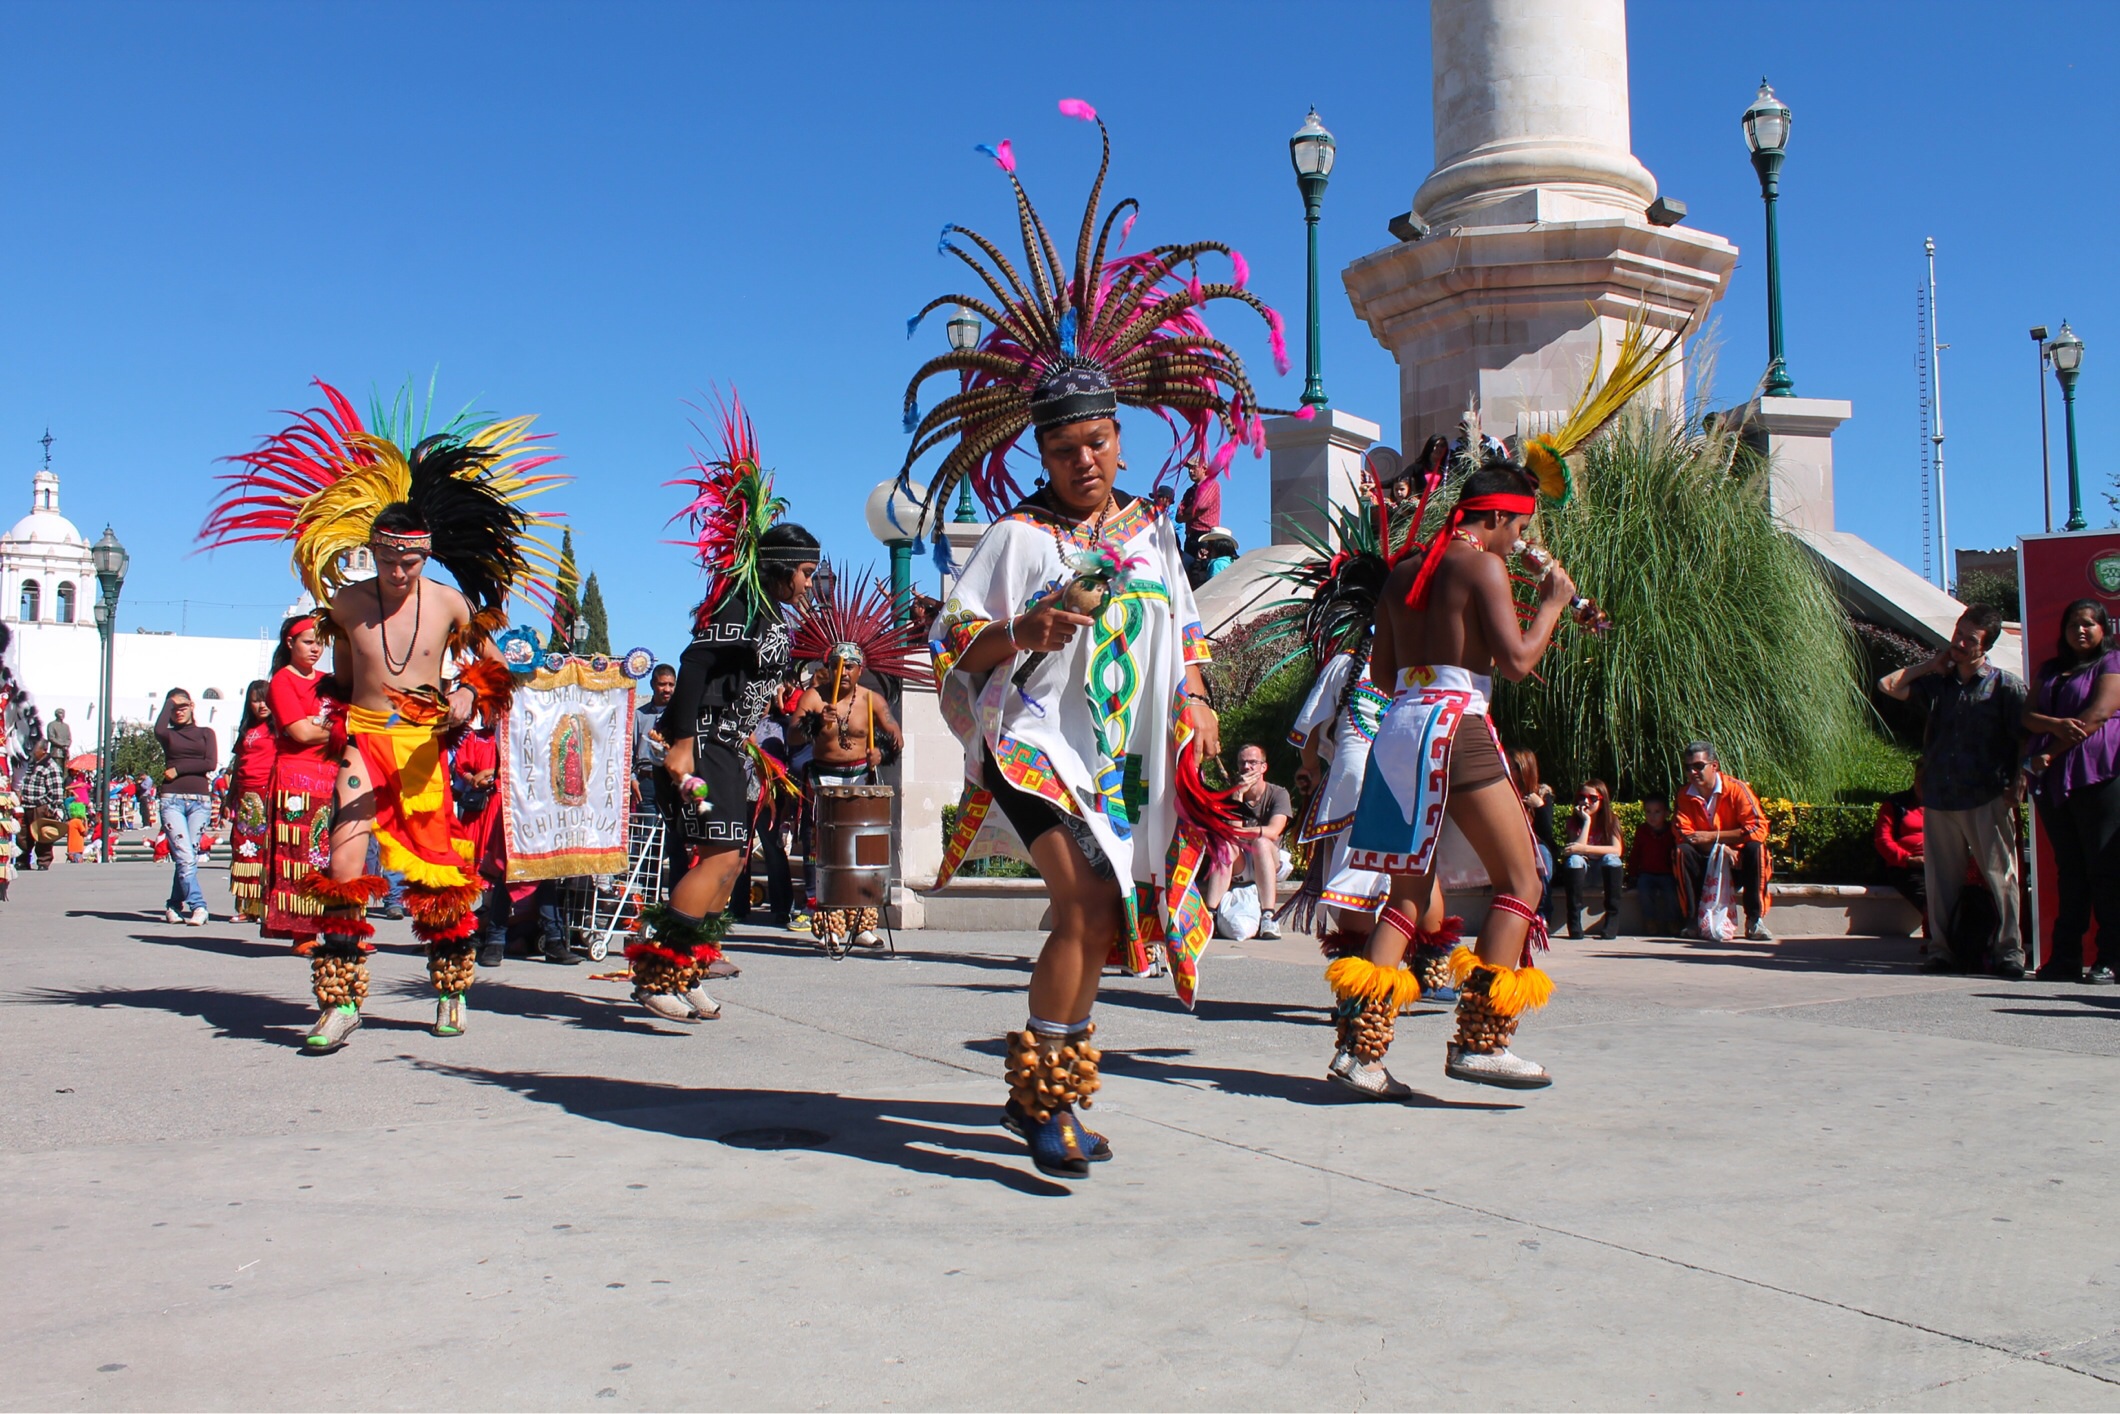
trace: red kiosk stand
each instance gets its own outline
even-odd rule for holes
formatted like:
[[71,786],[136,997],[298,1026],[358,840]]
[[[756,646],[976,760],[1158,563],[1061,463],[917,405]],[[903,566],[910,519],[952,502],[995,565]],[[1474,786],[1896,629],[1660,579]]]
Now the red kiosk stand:
[[[2038,670],[2055,651],[2061,613],[2070,602],[2091,597],[2105,605],[2109,623],[2120,618],[2120,530],[2088,530],[2023,536],[2019,540],[2020,615],[2025,646],[2027,684],[2036,694]],[[2031,884],[2033,925],[2025,929],[2029,960],[2034,967],[2046,960],[2058,908],[2052,850],[2034,810]],[[2095,923],[2083,941],[2085,966],[2095,959]],[[2120,965],[2120,959],[2104,958],[2109,965]]]

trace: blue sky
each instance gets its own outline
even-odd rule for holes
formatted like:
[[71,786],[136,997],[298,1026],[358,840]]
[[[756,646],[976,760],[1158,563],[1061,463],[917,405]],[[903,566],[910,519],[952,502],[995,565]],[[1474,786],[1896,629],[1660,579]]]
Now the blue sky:
[[[2,8],[0,299],[0,525],[22,513],[47,424],[68,513],[93,537],[109,520],[135,554],[122,624],[249,635],[292,595],[282,553],[260,547],[189,557],[218,457],[248,447],[319,375],[357,394],[439,369],[438,401],[537,414],[578,480],[556,498],[608,597],[615,638],[674,654],[699,582],[659,526],[678,502],[660,484],[686,462],[688,400],[733,381],[749,404],[795,515],[856,564],[884,556],[861,522],[861,499],[903,456],[897,410],[907,376],[943,339],[938,322],[907,343],[906,315],[962,282],[934,245],[946,219],[1005,237],[1013,222],[1005,184],[972,144],[1013,138],[1025,179],[1051,220],[1073,224],[1095,162],[1094,132],[1054,113],[1059,97],[1089,99],[1114,129],[1112,194],[1145,200],[1135,244],[1217,237],[1245,250],[1259,291],[1301,328],[1303,229],[1285,141],[1314,102],[1340,142],[1326,213],[1326,383],[1336,405],[1391,426],[1396,420],[1396,367],[1350,313],[1331,271],[1378,246],[1432,163],[1425,5],[1199,7],[928,5],[67,4]],[[2078,421],[2093,523],[2104,523],[2120,397],[2113,162],[2120,7],[1789,4],[1636,3],[1630,7],[1634,148],[1697,227],[1730,237],[1744,254],[1718,315],[1724,395],[1741,398],[1764,358],[1761,208],[1737,122],[1764,72],[1796,113],[1783,199],[1788,354],[1798,393],[1855,402],[1837,445],[1840,523],[1920,566],[1913,306],[1924,235],[1938,239],[1954,543],[1993,545],[2041,528],[2033,324],[2071,320],[2088,345]],[[1265,532],[1265,464],[1240,459],[1226,517],[1249,545]],[[1273,401],[1294,402],[1300,378],[1273,379],[1259,329],[1222,316]]]

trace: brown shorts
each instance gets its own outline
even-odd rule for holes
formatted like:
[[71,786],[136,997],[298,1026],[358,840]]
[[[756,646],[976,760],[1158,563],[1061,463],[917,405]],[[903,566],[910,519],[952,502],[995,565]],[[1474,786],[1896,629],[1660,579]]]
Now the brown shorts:
[[1467,714],[1460,722],[1451,744],[1448,781],[1452,791],[1477,789],[1507,778],[1508,774],[1487,719]]

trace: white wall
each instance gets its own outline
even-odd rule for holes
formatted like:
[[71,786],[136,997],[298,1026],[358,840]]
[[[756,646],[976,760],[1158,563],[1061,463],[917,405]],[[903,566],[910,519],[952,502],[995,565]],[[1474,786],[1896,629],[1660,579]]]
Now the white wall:
[[[166,691],[180,686],[194,697],[197,721],[216,730],[224,753],[232,744],[231,728],[240,715],[244,690],[251,679],[267,677],[273,646],[271,641],[120,632],[114,644],[113,720],[152,723]],[[75,730],[75,753],[92,749],[98,730],[94,707],[99,686],[100,640],[93,628],[40,625],[10,625],[18,637],[11,654],[17,676],[34,701],[43,720],[50,722],[54,708],[63,708]],[[217,700],[205,696],[210,688],[220,693]]]

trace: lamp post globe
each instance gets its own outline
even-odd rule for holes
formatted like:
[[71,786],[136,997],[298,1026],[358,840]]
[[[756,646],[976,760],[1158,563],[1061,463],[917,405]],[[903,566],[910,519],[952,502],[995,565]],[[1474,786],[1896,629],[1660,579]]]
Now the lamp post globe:
[[1791,128],[1792,111],[1775,96],[1768,82],[1763,77],[1758,95],[1742,116],[1742,128],[1761,187],[1766,216],[1769,361],[1762,393],[1766,396],[1792,396],[1794,391],[1784,357],[1778,227],[1778,180]]
[[2074,416],[2074,397],[2084,349],[2083,341],[2075,335],[2065,319],[2060,332],[2047,346],[2047,354],[2061,387],[2064,404],[2066,457],[2070,514],[2064,528],[2070,531],[2083,530],[2087,524],[2082,509],[2076,431]]
[[872,489],[865,507],[865,519],[872,534],[889,549],[891,568],[891,595],[895,622],[902,625],[910,622],[912,606],[912,555],[928,489],[918,482],[901,483],[897,477],[889,477]]
[[[961,304],[945,325],[949,344],[953,350],[960,353],[973,351],[979,346],[983,333],[983,322],[977,312]],[[954,523],[965,524],[976,523],[978,519],[972,496],[970,481],[967,477],[961,484],[959,498],[952,517]]]
[[91,548],[91,557],[100,586],[108,597],[115,601],[120,590],[129,567],[129,554],[117,539],[112,528],[106,524],[105,532]]
[[1291,159],[1305,207],[1307,249],[1306,266],[1307,307],[1306,340],[1306,381],[1301,401],[1305,406],[1323,407],[1328,401],[1322,385],[1321,363],[1318,228],[1323,197],[1336,159],[1336,144],[1332,134],[1324,126],[1314,107],[1289,142]]

